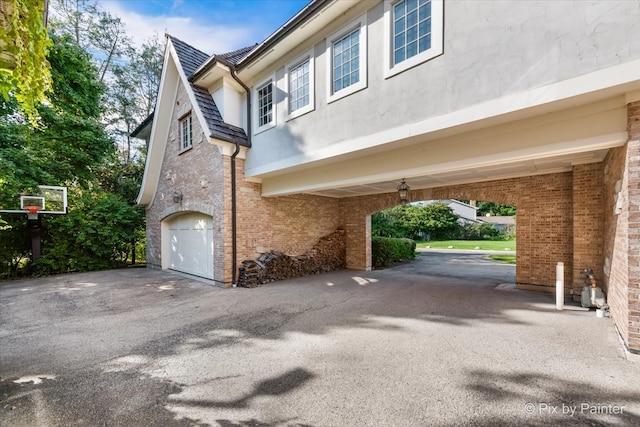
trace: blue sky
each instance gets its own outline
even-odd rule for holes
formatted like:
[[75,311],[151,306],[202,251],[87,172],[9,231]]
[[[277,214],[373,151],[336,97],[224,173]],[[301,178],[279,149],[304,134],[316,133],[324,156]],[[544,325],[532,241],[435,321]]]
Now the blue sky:
[[226,52],[261,42],[305,6],[309,0],[97,0],[100,7],[119,17],[125,22],[129,36],[138,44],[151,37],[156,33],[162,35],[166,32],[209,54]]

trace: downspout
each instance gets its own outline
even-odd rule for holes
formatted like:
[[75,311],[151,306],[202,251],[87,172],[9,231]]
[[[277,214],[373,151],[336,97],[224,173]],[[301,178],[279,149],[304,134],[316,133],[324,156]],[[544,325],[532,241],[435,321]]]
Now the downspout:
[[[236,139],[235,144],[235,150],[231,157],[231,197],[232,245],[232,286],[236,286],[237,282],[237,271],[236,267],[237,261],[237,228],[236,179],[236,158],[240,151],[240,144]],[[240,80],[236,73],[235,66],[227,61],[220,58],[217,60],[228,67],[231,75],[238,84],[245,90],[247,97],[247,136],[248,146],[251,146],[252,123],[251,118],[251,99],[249,87]]]

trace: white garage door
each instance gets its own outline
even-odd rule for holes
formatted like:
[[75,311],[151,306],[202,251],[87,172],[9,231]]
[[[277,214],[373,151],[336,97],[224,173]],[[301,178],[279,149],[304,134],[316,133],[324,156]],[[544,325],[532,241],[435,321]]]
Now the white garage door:
[[169,268],[175,270],[211,279],[213,279],[213,224],[212,217],[201,214],[192,213],[181,215],[169,223],[169,236],[170,242],[169,247],[170,251],[169,256]]

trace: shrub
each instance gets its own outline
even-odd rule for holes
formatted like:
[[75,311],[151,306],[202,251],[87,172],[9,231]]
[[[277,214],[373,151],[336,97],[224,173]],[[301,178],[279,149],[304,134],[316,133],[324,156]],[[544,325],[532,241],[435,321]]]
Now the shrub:
[[461,227],[459,235],[459,240],[499,240],[500,233],[498,229],[492,225],[487,223],[467,223]]
[[372,239],[372,259],[374,268],[378,268],[387,267],[398,261],[407,260],[411,260],[415,258],[416,243],[412,239],[400,238],[378,237],[374,236]]

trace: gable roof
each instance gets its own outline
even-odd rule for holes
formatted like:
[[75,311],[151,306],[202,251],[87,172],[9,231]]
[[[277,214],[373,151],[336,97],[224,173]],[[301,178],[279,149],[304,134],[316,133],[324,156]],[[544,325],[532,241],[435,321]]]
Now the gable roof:
[[242,48],[234,51],[218,55],[214,55],[222,58],[234,65],[236,65],[254,49],[259,44],[255,44],[255,45],[247,47]]
[[[215,102],[207,90],[189,82],[200,111],[201,111],[211,133],[210,137],[233,143],[238,143],[243,146],[250,147],[249,141],[245,132],[242,128],[225,123]],[[208,61],[211,56],[170,35],[166,35],[171,41],[177,54],[180,65],[185,75],[190,78],[199,66]],[[246,55],[252,48],[245,48],[225,54],[219,55],[229,61],[234,60],[238,60]]]

